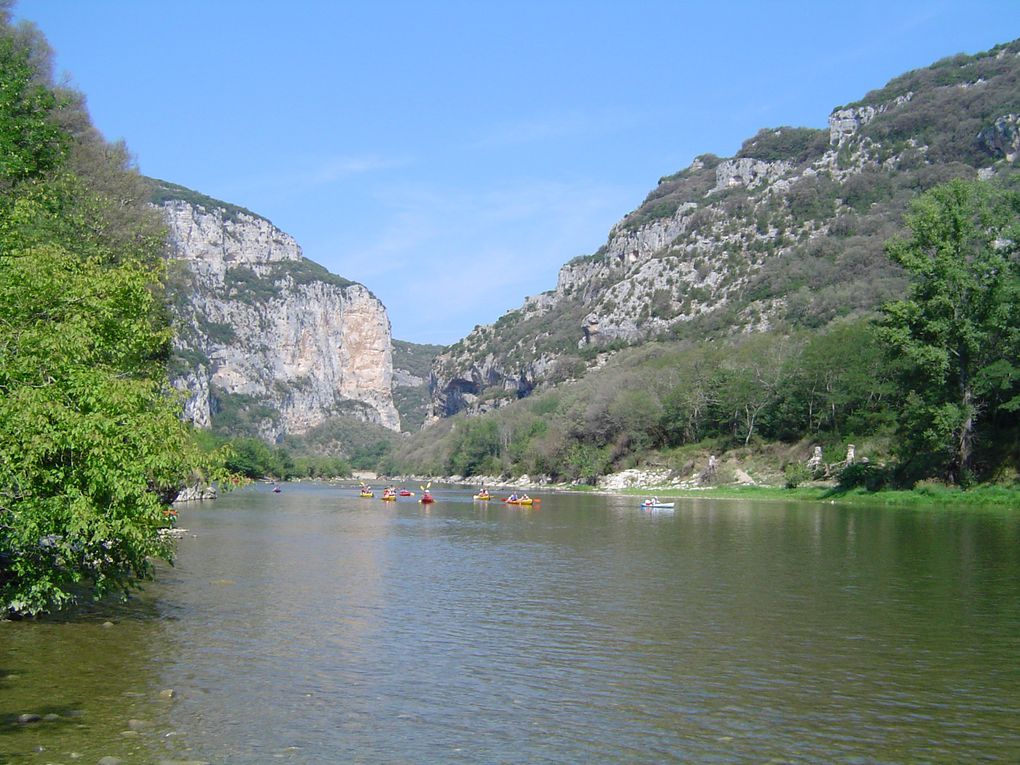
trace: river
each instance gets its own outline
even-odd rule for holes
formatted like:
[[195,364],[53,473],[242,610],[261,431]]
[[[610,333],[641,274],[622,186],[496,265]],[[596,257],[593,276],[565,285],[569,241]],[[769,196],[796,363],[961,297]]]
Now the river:
[[[249,763],[902,763],[1017,762],[1020,757],[1020,513],[973,510],[899,510],[825,504],[680,500],[673,511],[643,511],[634,498],[548,493],[534,510],[472,501],[469,490],[439,489],[435,505],[359,498],[351,487],[285,485],[281,495],[257,486],[181,510],[178,560],[127,604],[102,605],[48,620],[0,623],[0,763],[170,762]],[[37,722],[17,722],[24,713],[42,716]]]

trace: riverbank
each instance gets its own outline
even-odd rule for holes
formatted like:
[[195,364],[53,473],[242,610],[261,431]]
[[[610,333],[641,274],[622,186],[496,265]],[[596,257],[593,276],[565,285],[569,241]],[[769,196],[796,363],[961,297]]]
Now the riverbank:
[[965,490],[955,487],[931,483],[922,485],[910,490],[892,490],[869,491],[863,488],[843,489],[831,482],[803,484],[795,488],[747,483],[695,487],[689,482],[679,482],[669,476],[668,471],[653,470],[649,471],[632,470],[602,477],[596,486],[556,483],[543,476],[524,476],[510,480],[492,476],[406,477],[392,481],[417,484],[429,481],[439,484],[456,484],[503,489],[525,489],[532,493],[543,490],[568,491],[629,496],[737,500],[826,502],[904,507],[916,506],[977,507],[997,507],[1020,510],[1020,489],[997,486],[979,486]]
[[[991,486],[981,486],[966,490],[953,487],[926,485],[912,490],[882,490],[873,492],[860,488],[845,490],[830,486],[803,486],[791,489],[771,486],[732,486],[689,489],[654,488],[655,494],[658,498],[668,497],[727,499],[740,500],[828,502],[902,507],[919,506],[974,507],[997,507],[1020,510],[1020,490]],[[629,495],[647,496],[650,489],[629,489],[617,493]]]

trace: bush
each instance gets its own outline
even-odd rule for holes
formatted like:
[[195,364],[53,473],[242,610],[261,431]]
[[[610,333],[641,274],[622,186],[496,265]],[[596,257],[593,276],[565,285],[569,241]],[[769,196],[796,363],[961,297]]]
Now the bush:
[[754,137],[744,142],[736,156],[752,158],[767,161],[788,160],[798,164],[822,156],[829,146],[829,130],[812,128],[780,127],[782,128],[760,130]]
[[783,468],[784,482],[785,488],[792,489],[797,488],[800,484],[812,478],[811,471],[804,465],[800,463],[790,463]]
[[878,491],[890,485],[892,476],[888,470],[881,466],[866,462],[849,464],[839,473],[838,480],[839,489],[846,490],[861,487],[871,492]]

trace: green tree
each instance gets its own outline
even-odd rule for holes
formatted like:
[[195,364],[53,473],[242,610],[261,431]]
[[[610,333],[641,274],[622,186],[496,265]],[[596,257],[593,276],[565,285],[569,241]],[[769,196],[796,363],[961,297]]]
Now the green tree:
[[885,429],[888,412],[886,404],[893,391],[891,375],[884,348],[878,339],[872,320],[837,321],[822,332],[809,336],[781,391],[782,398],[773,417],[771,436],[794,440],[808,434],[830,433],[838,437],[849,434],[872,435],[875,431]]
[[150,288],[152,277],[149,266],[129,262],[111,269],[95,258],[82,257],[56,243],[20,248],[7,236],[0,259],[0,314],[4,324],[0,337],[0,561],[0,609],[31,614],[72,601],[79,587],[89,586],[99,597],[152,574],[151,557],[169,558],[171,550],[159,530],[169,524],[164,510],[198,465],[197,452],[193,452],[187,427],[179,419],[179,403],[169,396],[162,365],[169,336],[154,320],[161,308]]
[[704,436],[711,411],[718,403],[715,375],[719,360],[711,346],[699,346],[684,356],[675,372],[676,383],[663,402],[663,418],[660,426],[665,434],[668,443],[675,445],[697,442]]
[[900,449],[907,477],[940,474],[951,482],[968,483],[974,472],[976,447],[982,438],[993,443],[997,435],[989,426],[1001,412],[1015,413],[1020,406],[1020,263],[1018,251],[1020,228],[1020,195],[988,184],[955,180],[927,192],[916,201],[907,220],[911,236],[888,242],[888,255],[911,275],[907,299],[885,305],[881,333],[892,352],[907,365],[902,381],[904,406],[901,418]]
[[448,465],[451,471],[457,474],[468,476],[501,471],[497,460],[500,450],[500,437],[497,424],[492,418],[466,420],[458,423],[455,430],[455,442],[448,461]]
[[38,177],[55,168],[65,159],[70,137],[56,125],[52,117],[58,101],[52,91],[36,81],[36,73],[30,61],[30,55],[6,29],[0,35],[0,150],[0,191],[8,200],[10,190],[20,183]]
[[273,453],[268,445],[260,439],[252,437],[240,437],[231,441],[231,453],[226,462],[227,468],[236,473],[252,479],[258,479],[270,476],[276,477],[276,465]]
[[610,461],[607,447],[600,448],[590,443],[575,443],[570,449],[565,458],[565,469],[572,480],[594,485],[597,481],[598,477],[608,470]]
[[730,349],[729,356],[722,361],[718,376],[718,409],[728,415],[732,434],[736,439],[741,437],[745,446],[750,442],[761,422],[762,418],[779,399],[791,369],[795,367],[800,348],[789,338],[759,335],[747,339]]
[[[165,378],[170,336],[161,297],[163,272],[150,222],[125,232],[143,206],[138,199],[109,199],[89,179],[70,172],[67,153],[85,145],[57,122],[57,100],[33,62],[32,35],[16,35],[4,25],[7,7],[0,5],[0,613],[34,614],[65,605],[84,592],[99,597],[111,592],[126,592],[137,580],[151,576],[154,558],[170,559],[173,550],[162,530],[169,526],[168,505],[180,489],[210,468],[180,417],[180,406]],[[118,164],[110,169],[111,176],[128,171]]]
[[612,420],[617,442],[624,442],[630,452],[640,452],[664,440],[661,424],[663,416],[663,406],[655,391],[648,389],[629,388],[617,392],[609,406],[609,414]]

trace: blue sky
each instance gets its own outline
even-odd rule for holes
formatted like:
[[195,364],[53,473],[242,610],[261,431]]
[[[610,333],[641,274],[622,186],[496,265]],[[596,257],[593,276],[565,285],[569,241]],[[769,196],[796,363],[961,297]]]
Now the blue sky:
[[824,127],[830,110],[885,84],[891,77],[959,52],[974,53],[1020,36],[1020,1],[711,2],[523,0],[513,2],[246,0],[19,0],[14,15],[37,23],[56,51],[56,72],[86,94],[93,120],[108,139],[125,139],[141,171],[256,211],[296,238],[307,257],[370,288],[387,306],[395,338],[447,345],[522,303],[524,297],[554,288],[559,266],[602,245],[612,225],[640,203],[661,177],[681,169],[702,152],[731,156],[758,128],[785,125]]

